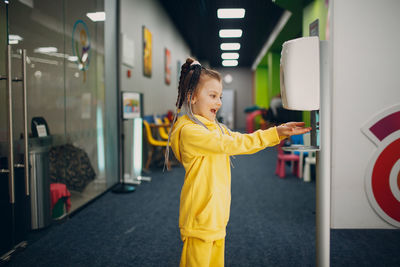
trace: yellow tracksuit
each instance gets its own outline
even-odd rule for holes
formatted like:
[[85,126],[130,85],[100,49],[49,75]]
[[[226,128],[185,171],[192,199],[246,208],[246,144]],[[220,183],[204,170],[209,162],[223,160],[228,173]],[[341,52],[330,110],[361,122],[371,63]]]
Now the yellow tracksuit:
[[[180,199],[179,224],[182,239],[184,243],[181,261],[181,266],[223,266],[224,248],[224,240],[230,212],[231,194],[231,176],[229,156],[233,155],[254,153],[267,147],[277,145],[281,140],[275,127],[265,130],[259,130],[250,134],[244,134],[229,131],[223,126],[224,135],[216,123],[212,122],[201,116],[195,115],[208,129],[191,121],[185,114],[175,122],[171,136],[171,147],[176,157],[184,166],[186,173]],[[203,254],[210,253],[207,257]],[[195,255],[201,256],[200,260]],[[200,245],[201,241],[206,244]]]

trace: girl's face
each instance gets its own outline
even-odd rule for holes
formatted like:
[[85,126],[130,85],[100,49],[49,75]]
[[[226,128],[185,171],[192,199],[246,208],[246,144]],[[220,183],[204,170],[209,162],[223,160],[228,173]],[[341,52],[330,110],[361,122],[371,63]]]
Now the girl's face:
[[222,104],[221,100],[222,98],[222,83],[216,79],[208,77],[201,77],[197,87],[197,90],[195,94],[192,99],[192,110],[194,114],[203,116],[204,117],[211,121],[215,121],[217,112],[220,108]]

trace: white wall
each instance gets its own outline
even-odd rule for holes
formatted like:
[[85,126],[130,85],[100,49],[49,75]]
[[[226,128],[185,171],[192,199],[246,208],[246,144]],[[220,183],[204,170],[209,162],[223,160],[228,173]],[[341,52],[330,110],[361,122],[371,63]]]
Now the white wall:
[[365,188],[366,172],[377,149],[376,145],[362,133],[362,127],[378,114],[390,107],[400,102],[400,54],[399,50],[400,36],[399,26],[400,20],[398,13],[400,9],[400,1],[396,0],[377,1],[373,0],[355,0],[351,1],[337,0],[331,2],[331,24],[330,35],[333,52],[333,58],[332,141],[332,214],[331,223],[333,228],[394,228],[379,216],[370,205]]
[[[178,80],[177,73],[177,59],[183,64],[185,60],[190,54],[190,50],[162,6],[155,0],[121,0],[120,12],[121,32],[134,41],[134,65],[131,78],[127,78],[126,74],[128,69],[125,65],[121,67],[120,84],[122,91],[132,91],[144,93],[144,115],[161,114],[165,114],[167,110],[175,110],[175,105],[177,94]],[[148,78],[143,75],[143,49],[142,26],[144,25],[152,32],[152,77]],[[167,48],[171,51],[171,57],[172,61],[171,66],[172,72],[170,85],[166,85],[164,81],[164,49]]]
[[235,96],[236,100],[235,107],[235,129],[246,129],[246,114],[244,113],[244,109],[249,106],[253,105],[252,94],[252,80],[253,74],[250,68],[230,68],[225,68],[215,69],[222,74],[222,79],[225,75],[230,74],[233,78],[232,82],[228,84],[223,81],[223,88],[235,90],[236,95]]

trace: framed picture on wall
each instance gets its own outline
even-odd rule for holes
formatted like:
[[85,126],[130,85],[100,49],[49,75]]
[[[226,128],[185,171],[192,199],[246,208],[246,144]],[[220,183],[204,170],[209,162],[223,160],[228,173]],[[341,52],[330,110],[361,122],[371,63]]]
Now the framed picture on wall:
[[123,119],[132,119],[142,117],[142,95],[141,93],[133,92],[122,92],[122,109]]
[[165,48],[165,82],[168,86],[170,84],[171,80],[171,53],[169,49]]
[[149,77],[151,77],[152,73],[152,33],[144,26],[142,27],[143,35],[143,72],[144,76]]
[[121,37],[122,53],[122,64],[129,68],[133,68],[134,66],[134,41],[125,34],[121,33]]

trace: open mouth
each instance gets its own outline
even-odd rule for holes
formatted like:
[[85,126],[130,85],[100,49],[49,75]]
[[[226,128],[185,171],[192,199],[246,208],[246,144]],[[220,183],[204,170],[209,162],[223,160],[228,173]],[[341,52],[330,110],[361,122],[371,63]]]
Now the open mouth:
[[212,112],[215,116],[216,114],[217,110],[215,109],[211,109],[211,114]]

